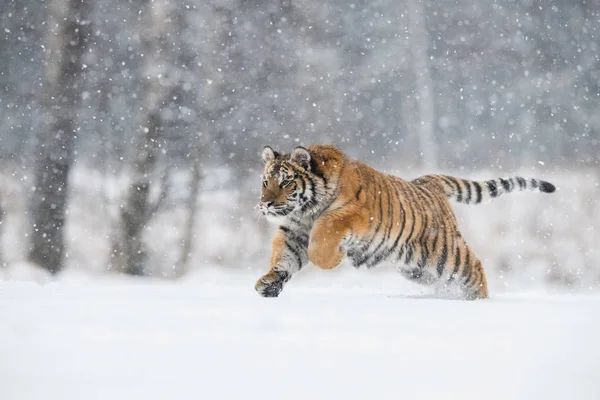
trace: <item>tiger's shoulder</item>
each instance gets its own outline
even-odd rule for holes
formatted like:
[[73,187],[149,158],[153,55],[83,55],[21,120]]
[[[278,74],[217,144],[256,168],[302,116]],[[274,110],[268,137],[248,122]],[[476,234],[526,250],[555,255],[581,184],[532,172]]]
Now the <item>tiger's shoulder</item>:
[[373,202],[378,196],[382,189],[381,185],[407,184],[403,179],[382,172],[360,160],[352,157],[334,145],[322,144],[316,144],[305,147],[311,154],[311,171],[326,178],[328,191],[335,199],[332,205],[333,208],[350,205],[358,206]]

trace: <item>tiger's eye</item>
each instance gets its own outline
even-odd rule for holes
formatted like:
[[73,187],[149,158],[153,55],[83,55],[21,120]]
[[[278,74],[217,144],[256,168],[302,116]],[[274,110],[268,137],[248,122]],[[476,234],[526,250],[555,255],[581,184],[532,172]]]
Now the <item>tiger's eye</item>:
[[286,180],[281,183],[281,187],[284,188],[288,186],[291,182],[290,180]]

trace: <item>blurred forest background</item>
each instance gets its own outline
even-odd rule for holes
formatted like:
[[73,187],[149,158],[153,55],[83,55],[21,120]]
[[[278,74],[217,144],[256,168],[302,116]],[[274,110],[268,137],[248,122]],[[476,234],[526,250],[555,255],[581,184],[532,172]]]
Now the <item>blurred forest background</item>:
[[187,0],[3,0],[0,4],[0,151],[1,259],[5,278],[24,265],[37,265],[55,274],[70,269],[174,278],[214,266],[234,270],[266,270],[272,229],[253,209],[259,198],[260,152],[265,144],[287,152],[297,144],[330,143],[379,169],[410,179],[424,173],[445,173],[476,179],[518,174],[550,180],[560,188],[555,195],[516,194],[479,207],[456,206],[464,234],[491,273],[491,284],[565,285],[575,288],[600,288],[599,192],[600,108],[600,2],[596,0],[498,0],[487,2],[468,0]]

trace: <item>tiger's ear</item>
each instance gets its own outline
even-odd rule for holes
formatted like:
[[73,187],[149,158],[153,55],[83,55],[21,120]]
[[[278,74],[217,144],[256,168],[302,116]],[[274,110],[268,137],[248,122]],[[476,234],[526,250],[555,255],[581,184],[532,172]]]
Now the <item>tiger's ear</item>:
[[292,152],[290,157],[291,161],[296,163],[301,166],[305,169],[307,170],[309,169],[311,157],[309,151],[304,148],[300,146],[294,148]]
[[278,154],[278,153],[273,150],[270,146],[265,146],[262,152],[262,156],[261,156],[264,163],[267,163],[274,160]]

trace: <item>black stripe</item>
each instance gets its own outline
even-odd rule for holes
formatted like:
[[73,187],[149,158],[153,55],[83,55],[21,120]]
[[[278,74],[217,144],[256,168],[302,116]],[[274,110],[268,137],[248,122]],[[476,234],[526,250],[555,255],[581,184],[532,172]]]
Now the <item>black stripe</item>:
[[[429,201],[429,197],[423,189],[419,187],[420,191],[421,189],[421,195],[424,197],[418,200],[422,200],[419,203],[422,207],[424,202],[424,199]],[[426,211],[423,206],[423,213],[422,218],[423,216],[423,221],[422,226],[426,228],[428,220]],[[425,230],[422,229],[421,234],[423,235],[425,231]]]
[[455,188],[456,200],[458,202],[462,202],[462,190],[459,183],[456,178],[447,176],[441,176],[442,179],[447,183],[451,184]]
[[[427,261],[430,255],[430,251],[428,247],[428,240],[430,237],[429,235],[425,235],[428,230],[429,217],[426,211],[424,214],[423,227],[422,243],[425,253],[423,259]],[[431,209],[435,209],[437,205],[431,196],[431,191],[427,190],[422,190],[424,199],[431,205]],[[436,248],[437,248],[440,235],[436,234],[433,237],[433,245],[432,243],[431,251],[435,252]]]
[[534,189],[538,188],[538,181],[536,179],[532,179],[530,180],[531,186]]
[[300,245],[301,245],[304,250],[307,250],[309,241],[308,235],[296,235],[296,239]]
[[406,246],[403,244],[400,248],[397,259],[399,262],[403,256],[405,249]]
[[457,245],[456,248],[455,261],[454,268],[448,282],[449,283],[453,281],[459,269],[461,261],[460,249],[460,245]]
[[361,184],[355,195],[356,200],[359,200],[359,197],[362,192],[363,188]]
[[460,184],[456,179],[452,178],[452,180],[456,187],[457,194],[456,201],[458,202],[462,202],[462,190],[460,186]]
[[515,186],[515,185],[514,181],[512,177],[509,178],[510,187],[510,191],[514,190]]
[[[414,232],[414,229],[416,225],[416,220],[417,216],[412,206],[413,205],[409,203],[410,207],[413,212],[413,223],[411,227],[411,230],[405,242],[406,243],[408,248],[406,256],[405,263],[409,263],[412,258],[414,249],[412,249],[412,245],[408,244]],[[415,192],[412,190],[412,186],[410,186],[406,189],[411,191],[414,196],[417,197]],[[415,203],[416,206],[419,203]]]
[[408,248],[406,255],[405,263],[408,264],[411,262],[413,256],[414,250],[414,249],[412,245],[409,245]]
[[435,208],[436,205],[435,204],[433,200],[432,201],[431,191],[425,188],[418,186],[420,187],[416,187],[420,190],[421,194],[424,198],[426,200]]
[[521,177],[516,177],[517,181],[519,185],[519,188],[523,190],[524,189],[525,189],[527,185],[525,179]]
[[510,182],[508,180],[501,178],[499,180],[503,188],[506,192],[509,192],[510,190]]
[[292,247],[290,243],[286,240],[284,243],[286,247],[295,257],[298,264],[298,269],[299,271],[302,267],[302,260],[300,255],[296,249]]
[[[381,190],[375,189],[379,193],[378,196],[379,201],[378,205],[379,209],[379,214],[377,224],[374,233],[370,235],[370,239],[366,247],[362,252],[363,254],[360,255],[361,259],[360,260],[360,264],[364,264],[369,259],[370,255],[368,254],[364,254],[370,247],[370,246],[377,235],[381,227],[382,223],[383,216],[382,211],[382,197]],[[381,242],[378,244],[381,245]],[[380,189],[380,185],[379,188]]]
[[472,268],[470,264],[470,254],[468,249],[464,249],[467,251],[462,276],[467,278],[464,283],[464,285],[467,285],[470,280],[472,272]]
[[473,269],[471,265],[469,265],[468,270],[468,275],[465,280],[464,283],[465,286],[469,286],[472,278],[473,276]]
[[437,248],[438,242],[440,235],[435,235],[434,238],[433,244],[432,248],[435,250]]
[[371,236],[375,237],[381,228],[383,215],[382,212],[382,201],[381,188],[380,184],[378,184],[376,189],[378,193],[378,198],[379,202],[378,204],[379,212],[379,216],[375,230],[374,234]]
[[308,183],[310,183],[310,188],[312,193],[313,199],[315,195],[315,186],[314,181],[310,175],[306,175],[305,178]]
[[310,190],[311,194],[307,201],[303,206],[302,208],[304,211],[309,208],[315,205],[316,205],[316,194],[314,181],[310,175],[305,176],[307,183],[311,184],[310,185]]
[[[429,255],[429,252],[427,246],[427,238],[425,234],[426,232],[424,229],[421,233],[421,236],[418,242],[419,246],[421,250],[421,257],[417,264],[418,267],[423,268],[427,259]],[[427,214],[426,214],[422,217],[424,217],[423,222],[423,226],[427,226],[428,220]]]
[[327,180],[324,175],[324,172],[320,169],[319,164],[314,157],[311,157],[310,162],[310,172],[322,180],[323,180],[324,185],[327,185]]
[[481,202],[482,198],[482,190],[481,185],[477,182],[473,181],[473,184],[476,190],[476,195],[477,195],[475,203],[478,204]]
[[471,193],[471,189],[470,182],[465,180],[463,180],[463,184],[464,183],[466,188],[467,194],[465,198],[464,203],[468,204],[470,203],[472,194]]
[[366,258],[364,257],[364,253],[365,253],[369,246],[370,240],[369,242],[368,238],[365,237],[361,240],[359,248],[352,252],[353,253],[352,258],[353,256],[353,264],[356,268],[360,266],[366,262]]
[[323,170],[321,170],[319,164],[315,159],[311,157],[310,164],[311,162],[311,166],[309,170],[309,173],[305,173],[306,178],[311,181],[313,192],[315,187],[315,179],[318,179],[322,181],[325,188],[327,191],[327,180],[324,174]]
[[438,277],[441,277],[443,273],[446,262],[447,261],[448,251],[446,243],[446,237],[444,240],[444,245],[443,245],[441,257],[437,265],[437,271]]
[[383,224],[383,209],[382,204],[383,194],[385,193],[388,198],[388,214],[386,220],[388,223],[384,236],[375,248],[370,254],[364,256],[365,260],[367,261],[375,256],[375,259],[368,263],[369,266],[373,266],[381,260],[381,257],[377,257],[377,253],[385,243],[389,240],[389,236],[391,232],[391,228],[392,224],[391,217],[392,209],[391,198],[389,190],[389,186],[384,185],[385,191],[380,191],[379,195],[380,199],[380,207],[379,211],[380,215],[380,224],[384,225]]
[[386,231],[384,244],[386,244],[385,249],[378,254],[379,247],[373,252],[373,256],[375,256],[375,259],[371,261],[371,265],[373,266],[377,264],[382,260],[387,257],[390,253],[390,249],[388,244],[391,236],[392,230],[394,223],[393,211],[394,211],[393,207],[392,198],[390,190],[391,189],[390,185],[386,185],[386,194],[388,198],[388,215],[386,219],[388,223]]
[[367,262],[368,266],[374,266],[375,264],[371,262],[370,261],[371,258],[376,255],[377,252],[385,242],[385,237],[384,237],[380,239],[379,240],[375,249],[368,254],[363,255],[363,257],[365,261],[363,262]]
[[[398,198],[398,203],[400,210],[399,210],[402,215],[401,217],[402,219],[402,224],[391,249],[390,248],[390,252],[394,252],[399,242],[401,237],[404,230],[407,217],[406,213],[402,205],[402,201]],[[396,194],[398,194],[397,189],[394,190],[396,190]]]
[[386,185],[386,191],[385,191],[388,201],[388,214],[386,218],[388,225],[386,231],[385,238],[386,242],[388,241],[391,234],[391,231],[393,223],[393,211],[392,198],[390,193],[390,189],[389,185]]
[[[407,202],[409,208],[411,212],[412,220],[412,226],[408,236],[404,241],[402,247],[401,245],[400,251],[398,255],[398,261],[400,261],[405,250],[405,245],[411,237],[416,223],[416,214],[414,208],[411,203],[412,202]],[[405,227],[405,223],[407,218],[406,216],[403,222],[402,230],[398,238],[399,239],[403,232]]]
[[426,246],[422,246],[421,249],[421,257],[417,263],[417,267],[420,269],[424,269],[426,264],[427,259],[429,255],[429,251],[428,251]]
[[280,226],[279,229],[283,231],[283,232],[287,234],[292,233],[292,231],[288,228],[284,226]]
[[[430,249],[428,245],[428,241],[426,240],[425,236],[423,236],[421,242],[420,240],[421,250],[421,258],[417,264],[418,267],[422,269],[425,268],[430,257]],[[435,250],[437,244],[438,236],[439,235],[435,235],[434,238],[434,242],[432,246],[431,245],[431,249]]]
[[409,206],[413,215],[413,219],[411,229],[408,236],[404,242],[407,243],[408,243],[412,236],[416,223],[416,214],[414,211],[414,209],[410,203],[409,202]]
[[299,194],[300,199],[305,200],[304,193],[305,195],[306,189],[306,183],[304,179],[300,179],[301,184],[302,188],[300,193]]
[[491,197],[493,198],[497,197],[498,193],[497,188],[497,183],[493,180],[489,180],[491,181],[486,181],[486,184],[489,191]]

